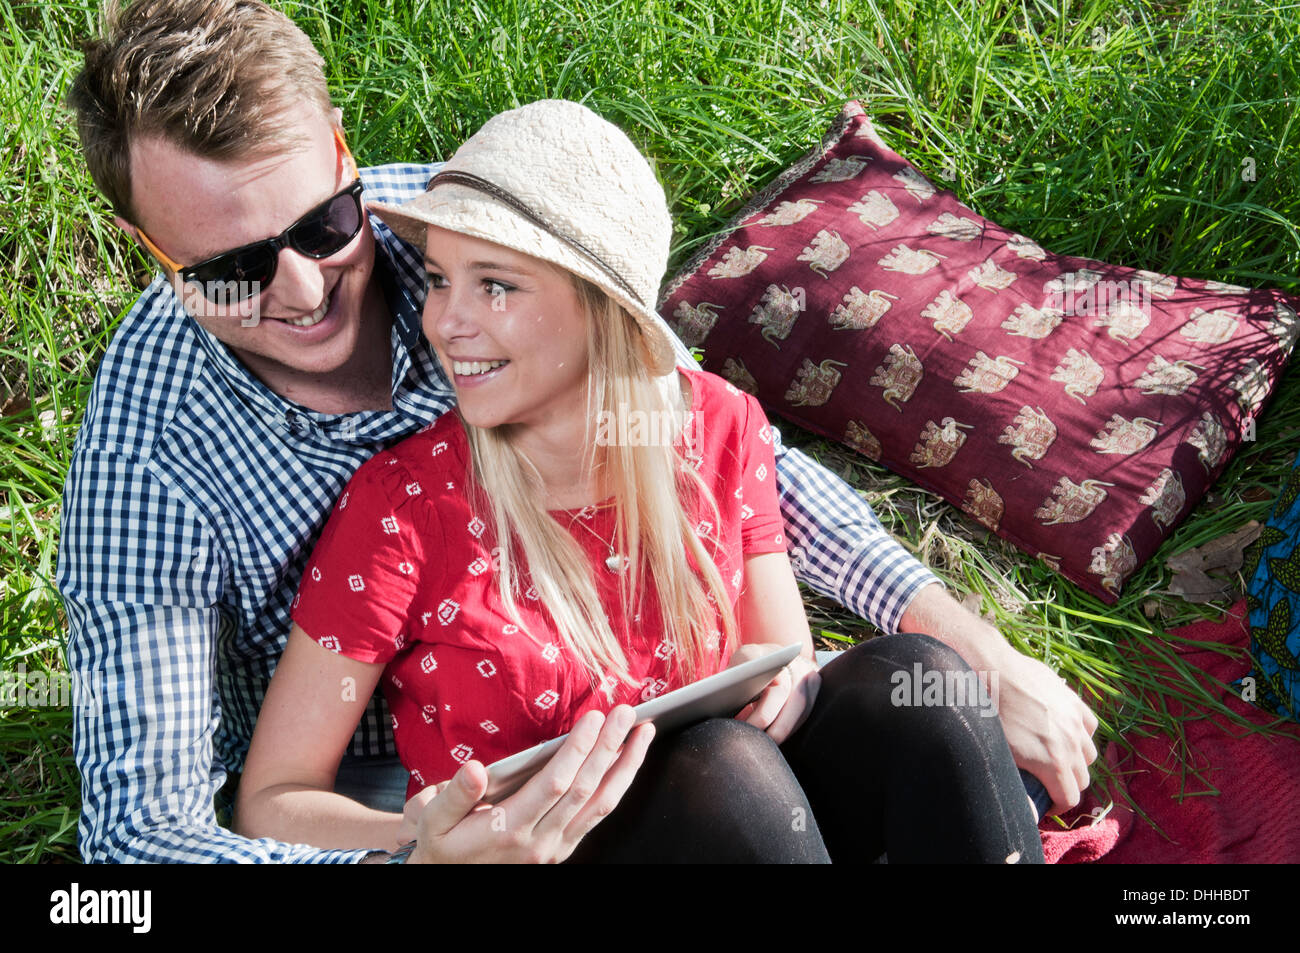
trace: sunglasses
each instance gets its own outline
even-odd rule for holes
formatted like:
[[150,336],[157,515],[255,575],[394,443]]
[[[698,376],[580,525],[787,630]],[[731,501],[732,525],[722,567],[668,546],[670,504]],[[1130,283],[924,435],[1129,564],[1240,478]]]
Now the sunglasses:
[[[182,281],[199,285],[208,301],[220,305],[229,305],[250,299],[265,290],[275,276],[280,251],[288,247],[307,257],[318,260],[332,256],[351,243],[360,231],[363,221],[361,197],[363,186],[359,176],[348,186],[298,219],[278,236],[251,243],[220,254],[190,266],[183,266],[166,256],[143,231],[137,228],[137,234],[145,246],[166,269],[179,275]],[[335,138],[355,177],[357,168],[340,132],[334,129]]]

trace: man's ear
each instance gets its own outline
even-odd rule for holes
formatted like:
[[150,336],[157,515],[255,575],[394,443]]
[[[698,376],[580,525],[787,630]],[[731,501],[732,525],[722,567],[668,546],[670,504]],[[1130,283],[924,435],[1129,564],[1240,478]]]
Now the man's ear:
[[331,114],[335,125],[341,130],[343,129],[342,116],[343,115],[341,107],[332,107]]
[[114,220],[118,227],[130,235],[134,239],[138,240],[137,228],[120,216],[115,215]]

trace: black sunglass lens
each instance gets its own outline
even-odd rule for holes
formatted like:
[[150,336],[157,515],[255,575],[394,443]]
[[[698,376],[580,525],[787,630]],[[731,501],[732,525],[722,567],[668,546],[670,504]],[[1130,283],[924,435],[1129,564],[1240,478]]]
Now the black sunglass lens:
[[335,197],[316,214],[298,224],[292,235],[292,242],[295,248],[307,255],[318,258],[326,257],[339,251],[355,237],[361,226],[361,216],[358,198],[350,191]]
[[274,255],[269,247],[262,247],[226,255],[204,264],[202,268],[193,270],[186,275],[187,280],[201,285],[206,298],[214,304],[228,304],[240,302],[261,293],[263,286],[269,282],[274,270]]

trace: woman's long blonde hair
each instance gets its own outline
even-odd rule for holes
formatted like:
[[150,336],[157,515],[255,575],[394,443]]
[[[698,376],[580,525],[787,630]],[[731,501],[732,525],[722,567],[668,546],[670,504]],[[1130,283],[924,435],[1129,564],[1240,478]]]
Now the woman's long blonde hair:
[[[647,579],[653,579],[672,664],[687,682],[695,677],[707,653],[736,642],[736,622],[720,572],[701,537],[717,545],[718,531],[698,534],[690,513],[712,513],[711,527],[721,526],[714,496],[675,444],[688,410],[678,387],[663,386],[675,377],[652,379],[641,357],[641,333],[631,315],[593,284],[571,275],[587,317],[588,384],[586,472],[603,474],[616,506],[614,549],[629,558],[629,569],[619,576],[623,610],[631,618],[640,613]],[[471,503],[494,531],[497,586],[507,612],[523,632],[533,637],[520,616],[518,602],[526,590],[525,571],[564,642],[588,668],[594,686],[631,682],[626,657],[604,611],[591,575],[591,564],[568,530],[546,511],[544,486],[538,470],[511,442],[511,424],[488,429],[465,425],[471,454]],[[619,440],[597,447],[596,423],[602,410],[616,416],[636,411],[649,415],[640,419],[672,421],[672,439],[643,441],[640,446]]]

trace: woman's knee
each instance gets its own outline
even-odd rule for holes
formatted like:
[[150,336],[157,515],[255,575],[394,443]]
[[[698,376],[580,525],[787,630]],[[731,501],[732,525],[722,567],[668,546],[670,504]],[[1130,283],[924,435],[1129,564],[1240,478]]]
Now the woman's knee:
[[807,747],[810,757],[826,758],[828,749],[842,749],[847,743],[862,752],[942,751],[951,747],[958,758],[973,741],[984,746],[993,745],[1002,732],[997,717],[997,677],[974,672],[954,650],[925,635],[900,635],[884,637],[854,647],[823,667],[821,687],[812,714],[784,749],[800,770],[807,759],[802,752]]
[[758,780],[789,773],[778,746],[761,730],[737,719],[712,718],[656,739],[652,751],[657,765],[675,779],[688,783],[698,783],[703,779],[723,776],[735,779],[753,777]]
[[778,746],[760,729],[734,719],[714,718],[656,740],[655,745],[665,743],[653,766],[674,792],[665,801],[675,803],[680,817],[687,818],[699,851],[715,861],[822,862],[828,859],[809,802]]
[[890,673],[903,669],[909,669],[918,664],[925,670],[948,671],[969,670],[969,665],[956,651],[933,637],[922,634],[899,633],[895,635],[883,636],[859,644],[839,654],[822,668],[823,677],[834,676],[842,670],[852,671],[854,679],[883,675],[888,679]]
[[957,652],[930,636],[915,633],[881,637],[861,644],[841,654],[822,668],[819,702],[842,703],[838,696],[846,695],[854,706],[870,708],[872,716],[886,717],[895,709],[917,707],[990,708],[996,705],[996,674],[976,673]]

